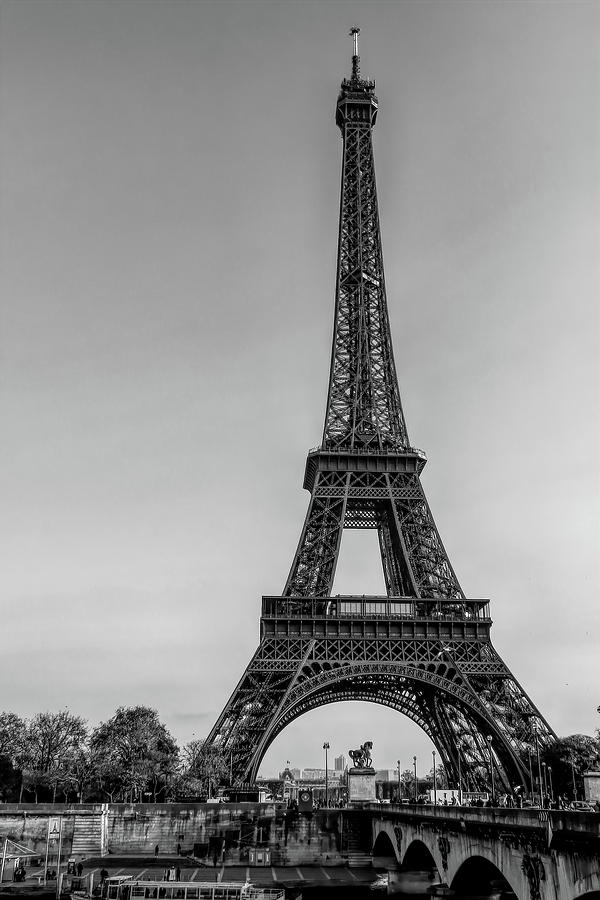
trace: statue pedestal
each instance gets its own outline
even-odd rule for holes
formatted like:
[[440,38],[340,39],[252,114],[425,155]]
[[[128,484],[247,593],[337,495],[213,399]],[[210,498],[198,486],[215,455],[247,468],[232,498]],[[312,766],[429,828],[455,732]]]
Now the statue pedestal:
[[349,802],[374,802],[376,799],[376,771],[372,768],[350,768],[348,772],[348,796]]

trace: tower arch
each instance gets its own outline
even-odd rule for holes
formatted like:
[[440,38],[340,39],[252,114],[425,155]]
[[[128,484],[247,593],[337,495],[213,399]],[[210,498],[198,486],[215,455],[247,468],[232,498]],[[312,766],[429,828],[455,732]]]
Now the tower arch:
[[[496,730],[496,723],[484,717],[468,691],[448,678],[445,666],[440,663],[441,675],[425,666],[414,667],[373,663],[359,663],[351,665],[305,667],[293,691],[289,693],[286,704],[270,722],[258,744],[249,776],[250,781],[255,779],[263,758],[271,744],[286,727],[306,713],[320,707],[350,700],[363,701],[388,707],[404,715],[418,725],[437,748],[446,771],[451,772],[454,766],[453,749],[449,734],[444,744],[440,740],[441,729],[437,707],[441,696],[446,696],[445,707],[452,702],[465,720],[469,722],[470,734],[477,736],[481,743],[481,734]],[[513,755],[502,760],[503,771],[518,773],[518,762]],[[472,784],[472,788],[482,788],[485,784],[485,774]],[[433,684],[436,694],[435,699],[430,695]]]

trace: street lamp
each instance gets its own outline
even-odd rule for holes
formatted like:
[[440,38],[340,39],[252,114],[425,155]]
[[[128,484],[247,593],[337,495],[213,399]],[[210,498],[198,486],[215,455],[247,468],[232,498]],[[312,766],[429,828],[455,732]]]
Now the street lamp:
[[540,809],[543,805],[542,800],[542,789],[543,789],[541,768],[540,753],[539,740],[538,733],[536,728],[535,732],[536,752],[537,756],[538,776],[538,780],[540,803]]
[[397,760],[398,782],[398,801],[400,802],[402,798],[401,781],[401,761]]
[[554,795],[552,775],[552,769],[550,765],[549,764],[547,768],[549,779],[550,795],[550,799],[552,803],[554,800]]
[[459,797],[458,799],[459,805],[462,805],[462,782],[461,759],[461,753],[459,747],[458,752],[458,787]]
[[413,756],[414,778],[414,787],[415,805],[417,801],[418,788],[417,775],[417,756]]
[[570,761],[572,778],[573,796],[573,800],[575,801],[577,800],[576,785],[575,776],[574,759],[572,751],[570,754]]
[[433,778],[434,800],[434,806],[437,806],[437,786],[436,763],[436,751],[434,750],[432,751],[433,765]]
[[[544,762],[542,762],[543,778],[544,796],[547,800],[548,796],[548,791],[547,768],[547,764]],[[542,805],[543,807],[543,802]]]
[[495,800],[494,771],[493,764],[492,748],[491,748],[492,736],[488,735],[486,739],[488,747],[489,761],[490,776],[491,786],[491,798],[493,804]]
[[327,808],[329,804],[328,797],[328,750],[330,749],[330,745],[327,741],[323,743],[323,748],[325,751],[325,805]]
[[533,803],[533,795],[534,789],[533,776],[532,763],[531,748],[528,747],[528,762],[529,768],[530,784],[530,788],[532,800]]

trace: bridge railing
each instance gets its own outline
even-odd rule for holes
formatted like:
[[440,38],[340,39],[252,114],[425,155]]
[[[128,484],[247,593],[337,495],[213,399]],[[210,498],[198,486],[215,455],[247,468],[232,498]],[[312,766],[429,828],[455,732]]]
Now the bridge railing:
[[570,835],[573,840],[592,837],[600,842],[600,813],[588,811],[566,810],[550,810],[535,808],[481,807],[432,805],[428,804],[384,804],[374,803],[363,806],[363,810],[374,818],[381,819],[391,818],[396,820],[407,819],[447,821],[496,825],[502,828],[532,830],[547,829],[556,834],[562,833]]

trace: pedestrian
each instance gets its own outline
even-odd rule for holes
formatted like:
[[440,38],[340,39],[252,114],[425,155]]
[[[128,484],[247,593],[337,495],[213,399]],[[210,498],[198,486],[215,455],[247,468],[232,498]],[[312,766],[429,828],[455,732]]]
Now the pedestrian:
[[177,882],[181,881],[181,871],[180,867],[177,867],[176,870],[176,880]]
[[156,844],[154,851],[155,858],[158,857],[159,851],[159,846],[160,845]]
[[108,871],[104,868],[102,868],[100,872],[100,883],[102,884],[108,876]]
[[81,877],[83,872],[83,865],[81,861],[77,864],[77,873],[78,877]]

